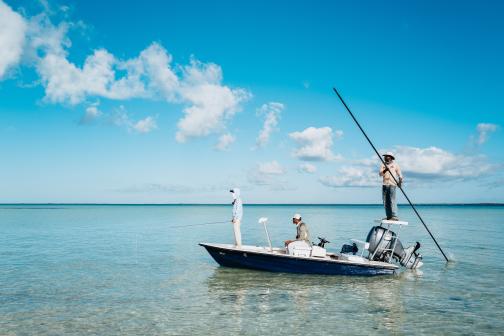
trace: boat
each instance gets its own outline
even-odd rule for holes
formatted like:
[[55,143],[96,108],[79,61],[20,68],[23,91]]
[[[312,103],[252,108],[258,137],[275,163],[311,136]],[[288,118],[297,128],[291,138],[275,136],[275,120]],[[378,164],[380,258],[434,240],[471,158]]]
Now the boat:
[[[269,244],[269,246],[259,246],[243,245],[239,247],[231,244],[211,243],[200,243],[218,264],[225,267],[241,268],[275,272],[328,275],[368,276],[391,275],[399,271],[400,265],[408,269],[416,269],[422,266],[422,256],[416,252],[420,247],[419,242],[408,248],[404,248],[396,233],[390,229],[394,226],[400,228],[409,224],[403,221],[377,220],[378,225],[372,227],[365,241],[351,239],[351,244],[344,244],[340,253],[327,252],[325,246],[329,241],[319,237],[320,242],[316,244],[310,244],[304,241],[294,241],[284,248],[272,247],[268,231],[266,227],[267,218],[259,218],[259,223],[263,224]],[[394,261],[399,262],[398,266]]]

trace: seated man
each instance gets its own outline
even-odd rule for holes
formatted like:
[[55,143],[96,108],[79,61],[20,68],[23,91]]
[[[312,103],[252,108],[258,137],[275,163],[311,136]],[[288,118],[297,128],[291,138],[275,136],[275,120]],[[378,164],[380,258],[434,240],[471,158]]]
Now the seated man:
[[284,242],[286,247],[287,246],[294,241],[306,241],[309,245],[310,243],[309,233],[308,230],[307,225],[303,222],[300,214],[295,214],[292,219],[293,225],[294,223],[297,227],[297,231],[296,238],[295,240],[287,240]]

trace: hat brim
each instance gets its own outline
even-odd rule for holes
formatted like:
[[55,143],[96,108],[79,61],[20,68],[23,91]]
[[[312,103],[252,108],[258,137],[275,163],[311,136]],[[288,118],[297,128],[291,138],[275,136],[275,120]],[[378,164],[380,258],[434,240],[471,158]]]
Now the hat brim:
[[395,160],[395,157],[392,155],[388,154],[384,154],[381,156],[386,157],[388,157],[386,156],[393,158],[391,159]]

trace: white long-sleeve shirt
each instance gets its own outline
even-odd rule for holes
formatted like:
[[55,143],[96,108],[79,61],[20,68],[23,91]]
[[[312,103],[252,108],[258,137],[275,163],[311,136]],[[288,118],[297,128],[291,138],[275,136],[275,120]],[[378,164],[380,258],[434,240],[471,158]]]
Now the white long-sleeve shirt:
[[241,198],[236,198],[233,204],[233,213],[232,211],[233,220],[236,220],[241,221],[243,216],[243,207]]

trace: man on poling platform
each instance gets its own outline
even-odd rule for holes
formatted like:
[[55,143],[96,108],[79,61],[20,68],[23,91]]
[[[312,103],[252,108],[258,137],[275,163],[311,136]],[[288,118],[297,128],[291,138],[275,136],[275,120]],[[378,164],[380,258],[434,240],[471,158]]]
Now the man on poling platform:
[[[385,165],[381,164],[379,175],[383,177],[382,190],[382,194],[383,202],[386,214],[386,218],[383,219],[399,221],[397,215],[396,190],[398,183],[400,187],[401,186],[403,179],[400,167],[395,161],[395,156],[390,152],[388,152],[383,155],[384,157]],[[391,174],[393,174],[393,178]]]

